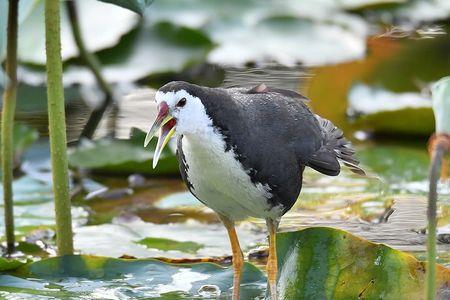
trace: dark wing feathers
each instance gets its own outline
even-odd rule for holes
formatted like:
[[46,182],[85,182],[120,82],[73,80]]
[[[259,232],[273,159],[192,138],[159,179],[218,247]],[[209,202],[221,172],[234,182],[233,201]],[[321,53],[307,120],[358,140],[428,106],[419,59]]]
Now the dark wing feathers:
[[304,167],[309,166],[325,174],[336,175],[340,172],[340,162],[350,167],[353,172],[360,174],[365,174],[354,157],[354,152],[349,142],[344,138],[341,130],[337,128],[329,121],[314,115],[305,103],[306,97],[292,91],[267,87],[264,83],[251,89],[235,88],[207,88],[182,82],[173,82],[161,88],[169,91],[183,88],[192,95],[200,98],[205,107],[208,116],[212,119],[214,127],[224,136],[226,144],[226,151],[233,150],[237,158],[248,173],[254,183],[268,184],[271,189],[272,198],[268,200],[275,205],[282,203],[286,212],[295,202],[300,192]]
[[[285,101],[284,105],[288,106],[292,117],[296,117],[299,121],[294,124],[295,128],[288,128],[289,132],[299,131],[294,136],[290,136],[289,139],[294,139],[295,149],[298,160],[303,164],[307,165],[324,174],[332,176],[336,176],[340,173],[341,163],[348,167],[353,172],[360,175],[365,175],[365,171],[358,166],[359,162],[355,157],[355,152],[350,142],[344,136],[342,130],[338,128],[330,121],[312,113],[304,103],[308,99],[302,95],[294,91],[268,87],[263,82],[247,91],[248,94],[277,94],[283,97]],[[289,101],[289,99],[298,100],[302,101]]]
[[319,116],[315,115],[322,129],[324,137],[324,142],[321,148],[315,153],[311,157],[308,163],[309,166],[327,175],[332,175],[330,176],[338,175],[340,171],[340,167],[339,160],[353,172],[360,175],[366,175],[365,171],[359,166],[359,161],[354,156],[355,152],[351,144],[344,136],[343,132],[330,121]]
[[262,83],[247,91],[248,94],[267,93],[275,93],[291,98],[300,99],[304,101],[305,101],[309,100],[304,96],[294,91],[284,89],[268,87],[263,83]]

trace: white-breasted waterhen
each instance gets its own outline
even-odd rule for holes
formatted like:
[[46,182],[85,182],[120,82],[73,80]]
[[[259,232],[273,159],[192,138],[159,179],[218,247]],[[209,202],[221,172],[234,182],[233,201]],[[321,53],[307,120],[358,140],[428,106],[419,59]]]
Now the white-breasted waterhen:
[[335,176],[340,173],[341,163],[347,166],[355,173],[366,174],[359,166],[351,145],[344,137],[342,131],[329,121],[311,112],[305,102],[305,97],[293,91],[267,87],[263,83],[251,89],[237,88],[208,88],[180,81],[168,83],[158,90],[155,96],[159,113],[145,140],[145,147],[159,129],[159,138],[154,156],[153,167],[157,164],[161,151],[173,135],[177,137],[177,154],[182,178],[194,196],[217,213],[228,231],[233,255],[234,281],[233,299],[239,299],[239,284],[244,260],[234,226],[236,221],[251,217],[265,219],[269,234],[269,253],[267,266],[269,293],[271,300],[276,299],[277,261],[275,239],[280,218],[291,208],[298,198],[302,185],[302,175],[305,167],[310,167],[326,175]]

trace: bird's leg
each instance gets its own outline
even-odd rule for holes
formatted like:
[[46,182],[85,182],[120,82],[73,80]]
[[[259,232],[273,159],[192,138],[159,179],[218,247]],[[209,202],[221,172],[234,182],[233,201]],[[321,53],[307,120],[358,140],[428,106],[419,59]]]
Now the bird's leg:
[[239,300],[240,281],[241,277],[244,260],[242,251],[240,247],[239,241],[236,233],[234,221],[231,220],[224,216],[220,216],[220,217],[228,232],[229,237],[232,251],[233,275],[233,295],[232,300]]
[[276,233],[278,228],[279,220],[266,219],[266,222],[269,234],[269,254],[267,264],[268,283],[269,287],[270,297],[271,300],[277,300],[277,284],[276,280],[277,280],[278,267],[277,263],[276,242]]

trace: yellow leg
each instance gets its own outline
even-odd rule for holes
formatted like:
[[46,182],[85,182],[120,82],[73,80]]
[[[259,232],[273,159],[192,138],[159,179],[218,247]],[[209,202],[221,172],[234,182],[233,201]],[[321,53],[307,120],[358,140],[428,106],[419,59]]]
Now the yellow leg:
[[233,256],[232,260],[233,266],[233,295],[232,300],[239,300],[240,281],[241,279],[242,269],[244,261],[243,255],[240,246],[239,241],[235,229],[234,222],[224,216],[220,216],[220,217],[228,232],[229,237]]
[[269,234],[269,254],[267,264],[267,269],[270,300],[277,300],[277,278],[278,268],[277,264],[276,241],[276,234],[278,226],[278,221],[274,220],[267,219],[266,222]]

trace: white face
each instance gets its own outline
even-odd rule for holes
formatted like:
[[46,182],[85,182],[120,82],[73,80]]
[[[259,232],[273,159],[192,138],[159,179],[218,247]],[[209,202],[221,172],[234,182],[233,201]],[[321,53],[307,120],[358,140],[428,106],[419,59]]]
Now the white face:
[[176,92],[168,92],[164,93],[160,91],[156,92],[155,98],[157,103],[166,102],[169,107],[169,114],[176,120],[175,135],[194,134],[200,134],[208,130],[212,124],[212,120],[208,117],[204,106],[198,97],[193,96],[184,90],[180,90]]

